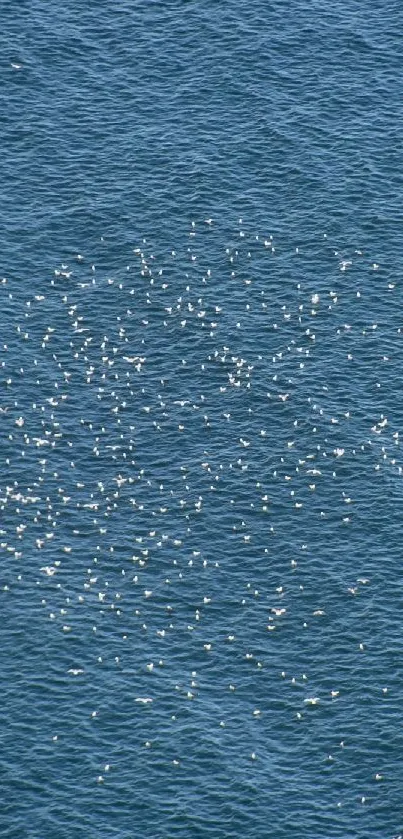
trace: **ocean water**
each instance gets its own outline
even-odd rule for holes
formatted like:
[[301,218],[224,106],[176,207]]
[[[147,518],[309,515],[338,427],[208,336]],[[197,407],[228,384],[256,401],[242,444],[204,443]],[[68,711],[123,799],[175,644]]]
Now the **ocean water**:
[[5,3],[0,10],[1,203],[0,300],[0,575],[1,625],[0,834],[8,839],[138,839],[267,839],[397,839],[403,831],[402,702],[402,366],[402,6],[397,3],[301,0],[277,2],[67,2]]

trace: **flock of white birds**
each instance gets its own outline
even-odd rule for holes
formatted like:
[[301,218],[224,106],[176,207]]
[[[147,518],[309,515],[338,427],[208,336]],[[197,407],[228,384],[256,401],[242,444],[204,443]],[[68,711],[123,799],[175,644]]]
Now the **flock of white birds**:
[[[73,652],[65,672],[70,679],[85,680],[91,668],[120,668],[124,675],[129,647],[135,644],[138,676],[128,683],[134,715],[150,714],[166,694],[179,695],[182,702],[202,703],[211,660],[217,655],[216,690],[224,696],[216,725],[225,730],[240,667],[247,666],[294,690],[289,717],[301,726],[322,708],[344,702],[340,684],[323,685],[309,674],[279,667],[271,668],[272,651],[289,624],[310,665],[321,654],[302,633],[332,637],[332,586],[347,613],[374,584],[365,562],[348,564],[350,531],[365,520],[365,501],[354,496],[354,473],[361,475],[371,502],[402,474],[399,429],[382,403],[382,367],[391,361],[390,335],[399,341],[400,325],[384,317],[392,309],[396,285],[373,258],[358,248],[346,254],[320,235],[315,252],[319,261],[326,256],[329,275],[315,277],[316,263],[302,243],[292,246],[249,230],[241,218],[229,246],[220,247],[213,218],[191,223],[183,246],[160,253],[145,240],[133,249],[131,263],[111,274],[85,254],[76,254],[35,284],[9,277],[1,279],[0,294],[2,318],[0,423],[4,459],[0,483],[1,586],[8,593],[25,583],[42,610],[44,634],[80,638],[91,635],[90,654]],[[368,638],[357,629],[350,652],[357,668],[368,649]],[[254,697],[253,678],[250,693],[250,718],[260,726],[268,708]],[[245,758],[259,763],[265,755],[263,728]],[[379,323],[366,302],[376,281],[382,306]],[[117,765],[108,755],[95,780],[102,784]],[[384,781],[383,769],[375,764],[368,783]],[[179,752],[170,755],[171,764],[180,767],[186,758]],[[388,701],[390,685],[379,685],[379,700]],[[198,653],[196,664],[184,651],[187,644]],[[102,716],[102,707],[90,712],[94,725]],[[322,583],[335,557],[335,576]],[[55,744],[62,741],[61,730],[50,734]],[[358,798],[363,805],[371,794],[366,790]],[[152,754],[152,736],[142,743]],[[350,400],[352,386],[357,387],[357,401]],[[336,761],[335,752],[324,756],[327,762]],[[181,711],[169,714],[172,726]],[[345,742],[334,743],[339,754]]]

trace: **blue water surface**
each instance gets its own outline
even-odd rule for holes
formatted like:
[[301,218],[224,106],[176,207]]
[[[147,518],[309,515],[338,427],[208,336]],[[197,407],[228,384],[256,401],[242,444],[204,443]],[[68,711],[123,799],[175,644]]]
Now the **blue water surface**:
[[402,398],[402,6],[391,2],[234,2],[53,2],[5,3],[0,9],[0,239],[0,436],[1,747],[0,752],[1,836],[35,839],[182,839],[397,838],[403,830],[401,619]]

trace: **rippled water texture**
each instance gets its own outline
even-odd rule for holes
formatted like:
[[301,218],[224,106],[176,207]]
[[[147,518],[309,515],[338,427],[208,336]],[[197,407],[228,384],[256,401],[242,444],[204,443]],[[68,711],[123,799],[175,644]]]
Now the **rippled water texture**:
[[1,834],[10,838],[233,839],[243,835],[257,839],[397,838],[403,829],[401,621],[402,393],[401,180],[402,117],[401,6],[392,3],[248,3],[33,3],[3,4],[0,14],[1,188],[0,333],[0,559],[2,724],[0,760]]

